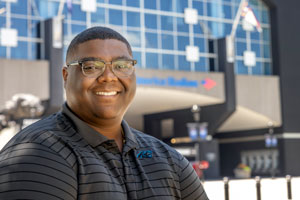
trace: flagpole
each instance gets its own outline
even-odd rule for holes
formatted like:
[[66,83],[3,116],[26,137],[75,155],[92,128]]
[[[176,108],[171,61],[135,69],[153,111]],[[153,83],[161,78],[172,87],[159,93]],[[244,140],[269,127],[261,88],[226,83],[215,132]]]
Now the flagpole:
[[60,0],[59,8],[58,11],[57,16],[62,18],[63,9],[65,1],[66,0]]
[[238,11],[235,18],[231,32],[230,36],[232,40],[235,36],[236,30],[239,22],[242,11],[244,5],[247,0],[241,0]]

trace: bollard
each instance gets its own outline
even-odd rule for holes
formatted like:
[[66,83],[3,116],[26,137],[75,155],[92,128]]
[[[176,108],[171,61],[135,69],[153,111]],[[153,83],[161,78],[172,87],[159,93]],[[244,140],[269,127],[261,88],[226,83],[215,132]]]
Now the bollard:
[[229,200],[229,178],[228,177],[224,177],[223,179],[224,183],[224,190],[225,200]]
[[256,182],[256,186],[257,196],[257,200],[261,200],[261,181],[260,183],[261,179],[259,176],[256,176],[255,178]]
[[289,175],[286,175],[287,187],[288,200],[292,200],[292,196],[291,183],[291,178],[293,178]]

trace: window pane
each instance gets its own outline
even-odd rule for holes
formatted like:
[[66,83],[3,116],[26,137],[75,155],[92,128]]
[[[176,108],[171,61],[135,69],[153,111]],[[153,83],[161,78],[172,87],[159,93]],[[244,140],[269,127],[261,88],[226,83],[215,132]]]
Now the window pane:
[[270,29],[265,29],[264,27],[262,31],[263,35],[263,40],[269,42],[270,42]]
[[138,0],[127,0],[126,3],[127,6],[135,7],[139,7],[140,5],[140,1]]
[[262,75],[263,73],[262,67],[262,63],[260,62],[256,62],[256,67],[255,65],[252,69],[252,74],[257,75]]
[[178,59],[178,69],[181,70],[187,71],[191,71],[190,66],[190,62],[187,61],[185,56],[180,56],[179,54]]
[[26,16],[27,12],[27,0],[22,0],[20,1],[20,0],[15,3],[11,3],[10,6],[11,4],[11,13],[21,14],[25,14]]
[[203,9],[203,2],[193,1],[193,8],[197,9],[198,13],[198,15],[204,16],[202,15],[204,15],[203,12],[204,14]]
[[11,48],[11,56],[12,58],[21,59],[27,59],[28,57],[27,51],[28,52],[27,46],[27,42],[18,41],[18,46],[16,47]]
[[239,61],[236,62],[237,70],[237,74],[248,74],[248,69],[244,64],[244,62],[239,60]]
[[140,14],[136,12],[127,12],[127,25],[130,26],[136,27],[140,27]]
[[177,31],[180,32],[189,32],[189,30],[188,23],[187,25],[184,21],[184,18],[177,18]]
[[256,57],[261,57],[260,45],[256,43],[252,43],[251,46],[251,51],[254,51],[256,55]]
[[122,4],[122,0],[109,0],[109,4],[123,5]]
[[236,32],[236,36],[237,38],[241,38],[245,39],[246,37],[246,33],[243,29],[241,25],[238,25]]
[[268,45],[263,45],[263,50],[264,54],[263,57],[266,58],[270,58],[270,46]]
[[236,42],[236,55],[241,56],[243,56],[244,51],[246,51],[247,47],[246,43],[244,42]]
[[207,58],[205,57],[200,57],[200,58],[199,62],[196,62],[195,65],[195,71],[207,72],[206,62]]
[[11,21],[11,28],[17,29],[18,31],[18,36],[25,36],[26,38],[27,34],[27,30],[28,24],[27,26],[27,21],[26,19],[22,19],[12,18]]
[[160,2],[160,6],[161,10],[166,11],[172,11],[172,0],[161,0]]
[[212,21],[214,22],[209,21],[208,24],[209,30],[210,28],[211,33],[213,36],[218,38],[219,37],[224,37],[225,35],[225,26],[224,24],[219,22],[216,22]]
[[141,59],[141,52],[135,51],[133,51],[133,59],[137,60],[137,65],[136,63],[135,67],[141,67],[142,62]]
[[203,39],[205,38],[194,38],[194,42],[195,46],[197,46],[198,47],[200,52],[206,52],[205,49],[205,41],[207,41]]
[[121,25],[123,24],[122,20],[123,22],[122,18],[123,20],[122,15],[122,11],[118,10],[110,9],[109,12],[109,23],[115,25]]
[[138,31],[127,31],[127,33],[126,37],[128,41],[131,45],[133,47],[140,47],[141,45],[141,41],[140,32]]
[[167,30],[172,31],[173,29],[173,18],[169,16],[161,16],[161,29],[163,30]]
[[158,48],[158,41],[157,34],[155,33],[147,33],[146,31],[145,35],[146,39],[146,48]]
[[104,24],[105,22],[105,9],[100,7],[99,7],[97,8],[97,12],[92,12],[91,15],[91,22],[94,23],[99,23]]
[[269,16],[269,15],[268,11],[264,10],[262,12],[262,23],[270,23]]
[[201,34],[203,34],[204,33],[202,29],[202,25],[201,27],[200,23],[204,23],[205,22],[201,22],[195,25],[193,25],[193,29],[194,33]]
[[231,6],[225,5],[223,5],[223,12],[224,18],[228,19],[232,19],[231,10]]
[[157,16],[152,14],[145,14],[145,24],[146,28],[158,29],[157,28]]
[[163,34],[162,35],[162,48],[165,49],[173,50],[174,46],[173,48],[173,35]]
[[272,71],[271,64],[266,62],[262,64],[264,65],[264,74],[267,75],[272,75]]
[[154,0],[144,0],[144,7],[148,9],[156,9],[156,1]]
[[188,7],[188,1],[186,0],[176,0],[176,8],[177,12],[184,13],[184,9]]
[[146,68],[149,68],[158,69],[158,54],[154,53],[146,53]]
[[190,45],[189,44],[189,37],[182,36],[178,36],[177,38],[178,44],[178,50],[185,51],[186,46]]
[[0,57],[2,58],[6,58],[6,47],[0,46]]
[[255,27],[255,29],[252,33],[251,31],[251,39],[256,40],[260,40],[260,35],[258,31],[256,29]]
[[174,70],[175,66],[174,68],[175,64],[174,66],[174,55],[168,54],[163,54],[162,57],[163,64],[162,68],[165,69],[167,69]]

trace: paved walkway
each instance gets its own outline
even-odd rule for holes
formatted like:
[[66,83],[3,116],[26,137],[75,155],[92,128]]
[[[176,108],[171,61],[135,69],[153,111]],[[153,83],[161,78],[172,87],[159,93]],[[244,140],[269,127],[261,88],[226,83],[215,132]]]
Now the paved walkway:
[[[287,195],[287,184],[285,178],[278,178],[274,179],[266,178],[261,179],[261,200],[288,200]],[[257,200],[256,193],[256,183],[254,179],[243,179],[239,180],[229,180],[229,200]],[[224,185],[223,181],[206,181],[203,185],[210,200],[224,200]],[[291,182],[292,186],[292,200],[300,200],[300,177],[293,177]]]

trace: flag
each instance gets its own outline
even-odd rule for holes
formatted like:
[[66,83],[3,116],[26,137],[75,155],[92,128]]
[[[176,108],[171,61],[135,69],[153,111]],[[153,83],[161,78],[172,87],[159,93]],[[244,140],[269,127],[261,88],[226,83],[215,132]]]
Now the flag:
[[249,6],[247,2],[246,1],[243,7],[241,15],[244,19],[245,21],[254,26],[255,26],[258,32],[261,32],[262,30],[261,26],[255,15],[253,11]]
[[67,2],[67,8],[69,13],[71,14],[72,12],[72,0],[67,0],[66,4]]

